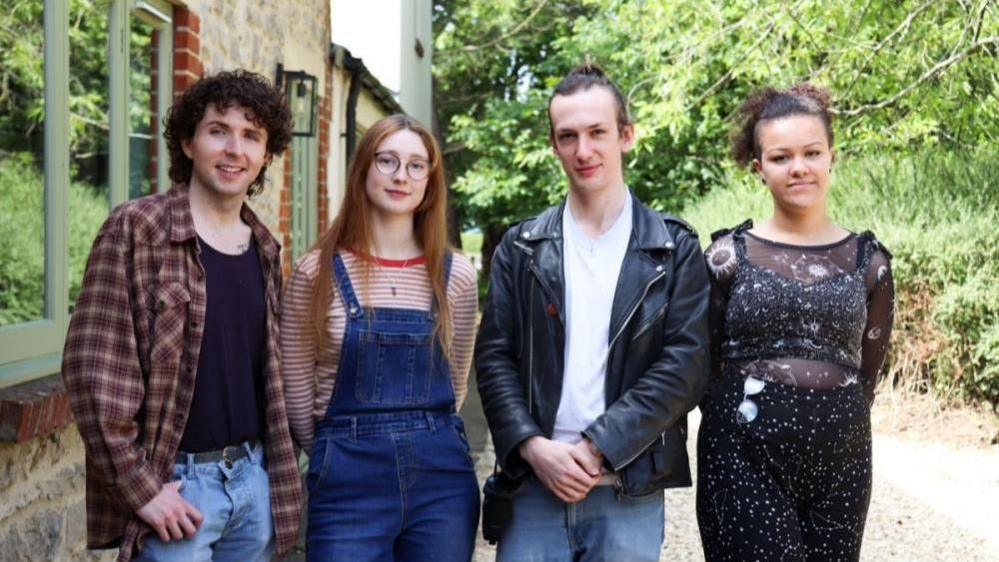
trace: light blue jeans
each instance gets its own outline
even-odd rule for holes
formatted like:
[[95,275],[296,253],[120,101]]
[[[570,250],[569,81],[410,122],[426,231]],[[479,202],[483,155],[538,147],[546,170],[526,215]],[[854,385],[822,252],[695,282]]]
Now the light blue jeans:
[[136,562],[254,562],[271,560],[274,548],[274,532],[270,505],[268,476],[263,465],[264,455],[262,445],[258,444],[249,455],[237,461],[229,469],[224,461],[198,464],[191,462],[175,465],[173,479],[182,481],[180,495],[202,513],[204,520],[193,537],[163,542],[154,532],[148,535]]
[[497,562],[603,562],[608,561],[631,562],[655,562],[659,560],[664,530],[664,500],[662,491],[637,499],[616,495],[613,486],[598,486],[592,489],[587,498],[576,504],[566,504],[553,495],[537,479],[531,478],[514,499],[512,521],[498,543]]

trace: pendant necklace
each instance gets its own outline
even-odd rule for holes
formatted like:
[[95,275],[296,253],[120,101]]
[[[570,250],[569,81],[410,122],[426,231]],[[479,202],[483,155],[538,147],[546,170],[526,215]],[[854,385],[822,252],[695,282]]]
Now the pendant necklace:
[[[388,280],[393,298],[397,296],[397,287],[395,274],[388,272],[395,267],[380,263],[380,267]],[[403,260],[400,269],[406,268],[413,258],[408,258]]]

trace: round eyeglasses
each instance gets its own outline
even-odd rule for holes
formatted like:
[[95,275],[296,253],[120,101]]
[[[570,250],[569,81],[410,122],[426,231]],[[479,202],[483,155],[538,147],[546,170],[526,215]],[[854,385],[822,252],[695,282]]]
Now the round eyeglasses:
[[[376,169],[383,174],[390,177],[395,175],[401,166],[401,161],[396,155],[388,152],[376,152],[374,161]],[[405,167],[406,173],[411,180],[416,181],[421,181],[427,178],[431,170],[430,162],[422,159],[415,159],[406,163]]]
[[744,393],[743,398],[737,408],[736,415],[736,419],[737,423],[742,424],[750,423],[758,417],[759,409],[757,404],[747,397],[758,394],[765,388],[765,382],[752,376],[747,376],[744,383]]

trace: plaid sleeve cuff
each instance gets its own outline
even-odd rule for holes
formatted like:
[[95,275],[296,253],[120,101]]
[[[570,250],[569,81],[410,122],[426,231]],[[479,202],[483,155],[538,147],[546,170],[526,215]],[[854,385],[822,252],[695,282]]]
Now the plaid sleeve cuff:
[[163,483],[155,475],[146,462],[139,462],[130,473],[119,479],[117,483],[112,490],[112,494],[133,513],[137,511],[148,503],[161,491]]

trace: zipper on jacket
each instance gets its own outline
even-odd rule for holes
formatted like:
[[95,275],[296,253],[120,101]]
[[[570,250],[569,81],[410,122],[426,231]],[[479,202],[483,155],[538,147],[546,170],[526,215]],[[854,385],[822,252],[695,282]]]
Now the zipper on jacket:
[[533,312],[531,309],[533,301],[534,292],[536,281],[532,279],[529,293],[528,308],[529,312],[528,321],[528,337],[529,341],[528,348],[528,401],[527,403],[529,412],[533,417],[533,331],[533,322],[531,316]]
[[667,308],[668,310],[669,303],[667,302],[656,314],[656,315],[640,328],[632,338],[632,342],[642,335],[659,319],[665,315]]
[[[646,296],[652,285],[659,280],[666,276],[666,272],[663,271],[648,282],[643,291],[642,295],[638,300],[612,340],[608,348],[608,361],[610,352],[617,340],[623,332],[624,329],[628,324]],[[614,467],[615,471],[619,471],[632,462],[639,456],[653,443],[661,436],[657,436],[631,456],[621,463],[618,467]]]
[[610,342],[608,349],[608,354],[627,325],[629,324],[635,313],[647,295],[652,285],[662,278],[666,276],[666,272],[662,271],[655,277],[650,280],[645,287],[640,298],[638,299],[612,340]]

